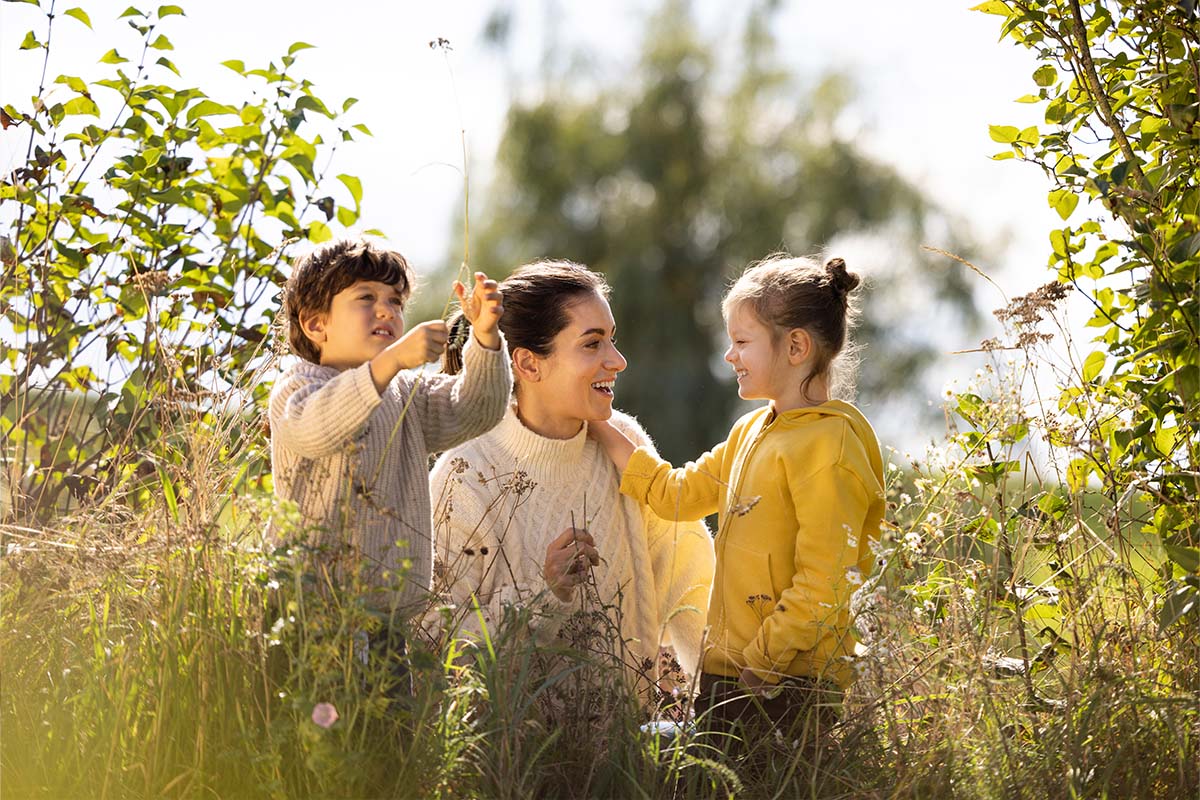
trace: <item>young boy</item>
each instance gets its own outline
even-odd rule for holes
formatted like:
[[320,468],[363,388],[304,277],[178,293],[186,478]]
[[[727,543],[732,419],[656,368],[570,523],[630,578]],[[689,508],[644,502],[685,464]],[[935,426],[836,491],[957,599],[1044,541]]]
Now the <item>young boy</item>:
[[474,333],[463,349],[464,373],[453,376],[408,372],[438,358],[446,347],[448,332],[442,320],[421,323],[404,333],[404,308],[415,278],[403,256],[366,241],[342,241],[327,244],[299,260],[283,290],[291,349],[302,359],[276,381],[270,399],[271,454],[276,496],[297,502],[309,544],[319,547],[317,581],[345,585],[346,578],[357,575],[369,608],[384,614],[389,626],[420,609],[429,589],[431,573],[431,514],[428,475],[428,456],[485,433],[502,419],[512,384],[509,363],[497,323],[504,309],[496,282],[477,272],[470,296],[457,280],[453,286]]

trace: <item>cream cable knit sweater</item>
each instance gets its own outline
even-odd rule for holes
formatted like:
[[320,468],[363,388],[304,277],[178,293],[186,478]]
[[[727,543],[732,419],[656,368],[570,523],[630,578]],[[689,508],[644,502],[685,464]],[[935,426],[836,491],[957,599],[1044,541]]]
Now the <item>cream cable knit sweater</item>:
[[[512,408],[491,432],[442,455],[431,474],[437,556],[435,591],[441,587],[460,611],[461,631],[479,635],[478,617],[469,611],[474,593],[489,627],[500,621],[504,604],[540,603],[536,632],[539,638],[554,636],[566,613],[583,607],[580,594],[620,609],[621,633],[636,659],[657,661],[659,646],[672,646],[683,669],[694,675],[699,659],[715,562],[712,539],[703,523],[666,521],[619,492],[619,475],[611,461],[583,429],[572,440],[547,439],[525,428]],[[603,562],[594,571],[597,593],[583,586],[570,603],[560,603],[547,588],[542,572],[547,546],[573,523],[592,533]],[[612,422],[639,444],[653,445],[633,418],[615,411]]]
[[[511,373],[504,341],[496,352],[478,345],[472,335],[464,349],[464,372],[457,376],[401,371],[381,396],[374,387],[368,363],[343,371],[302,361],[287,370],[273,385],[269,407],[274,494],[297,503],[310,544],[328,548],[322,559],[337,581],[345,580],[347,570],[361,569],[365,585],[374,589],[368,601],[374,609],[410,615],[427,603],[432,561],[428,455],[454,446],[492,428],[502,418],[511,391]],[[278,541],[281,532],[273,529],[272,538]],[[411,394],[413,400],[400,418]]]

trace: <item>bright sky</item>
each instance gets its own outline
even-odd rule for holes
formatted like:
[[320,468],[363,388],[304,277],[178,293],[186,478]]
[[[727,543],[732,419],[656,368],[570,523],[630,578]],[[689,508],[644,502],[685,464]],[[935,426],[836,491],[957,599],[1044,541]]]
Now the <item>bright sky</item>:
[[[478,196],[485,183],[516,76],[535,76],[547,40],[561,58],[580,46],[590,50],[592,69],[627,75],[653,2],[567,3],[556,0],[513,0],[514,28],[508,58],[485,45],[480,34],[496,2],[381,3],[298,0],[177,0],[188,16],[169,20],[162,30],[176,46],[168,55],[189,82],[219,97],[239,92],[237,76],[218,64],[234,57],[252,66],[280,57],[295,40],[317,46],[301,53],[298,67],[328,104],[359,97],[352,121],[368,123],[375,136],[340,149],[332,172],[361,176],[364,187],[363,228],[378,228],[422,270],[461,258],[461,231],[451,228],[462,190],[460,129],[465,126],[469,145],[472,191]],[[1000,281],[1011,298],[1047,281],[1048,230],[1061,224],[1046,203],[1047,182],[1036,166],[988,159],[1004,147],[989,140],[988,124],[1032,125],[1041,122],[1039,107],[1012,102],[1032,89],[1033,56],[1008,41],[998,41],[1001,18],[970,11],[971,0],[813,2],[794,0],[777,17],[778,49],[806,79],[835,68],[852,74],[860,94],[846,123],[866,149],[895,166],[970,224],[977,239],[989,245],[978,263]],[[134,34],[115,21],[130,0],[86,3],[95,31],[63,16],[56,23],[50,78],[61,73],[95,77],[97,59],[114,44],[134,52]],[[23,100],[36,91],[40,54],[16,50],[27,29],[42,38],[46,21],[33,5],[0,3],[0,95],[5,103]],[[696,2],[702,33],[714,38],[736,36],[744,12],[738,3]],[[10,133],[0,136],[0,169],[11,169],[25,149]],[[441,36],[454,46],[448,57],[428,44]],[[948,350],[975,346],[975,341],[947,343]],[[984,294],[990,309],[1000,298]],[[58,2],[59,13],[76,4]]]

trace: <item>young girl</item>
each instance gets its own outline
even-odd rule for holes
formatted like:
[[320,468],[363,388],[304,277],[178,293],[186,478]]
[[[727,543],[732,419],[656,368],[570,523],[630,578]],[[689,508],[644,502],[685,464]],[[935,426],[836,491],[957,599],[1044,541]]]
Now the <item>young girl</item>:
[[724,357],[736,373],[740,398],[769,401],[736,421],[727,440],[684,467],[675,469],[610,426],[593,423],[590,430],[622,472],[621,491],[667,518],[696,519],[717,511],[720,520],[716,541],[717,569],[709,606],[709,627],[696,706],[697,718],[715,727],[727,727],[760,706],[774,725],[790,730],[821,691],[850,684],[853,672],[849,662],[855,643],[849,619],[850,595],[870,570],[872,559],[867,540],[877,537],[884,508],[882,458],[870,422],[851,404],[831,398],[832,364],[844,347],[852,311],[850,295],[860,281],[838,258],[823,266],[807,259],[776,257],[748,268],[732,287],[721,305],[731,344]]

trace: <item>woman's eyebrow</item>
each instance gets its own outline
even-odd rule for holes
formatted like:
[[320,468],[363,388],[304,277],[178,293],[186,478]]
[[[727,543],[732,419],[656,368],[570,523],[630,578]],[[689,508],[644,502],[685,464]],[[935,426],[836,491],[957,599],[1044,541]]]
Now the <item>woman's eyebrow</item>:
[[582,332],[577,338],[582,338],[593,334],[602,335],[600,336],[607,335],[608,332],[605,328],[593,327]]

